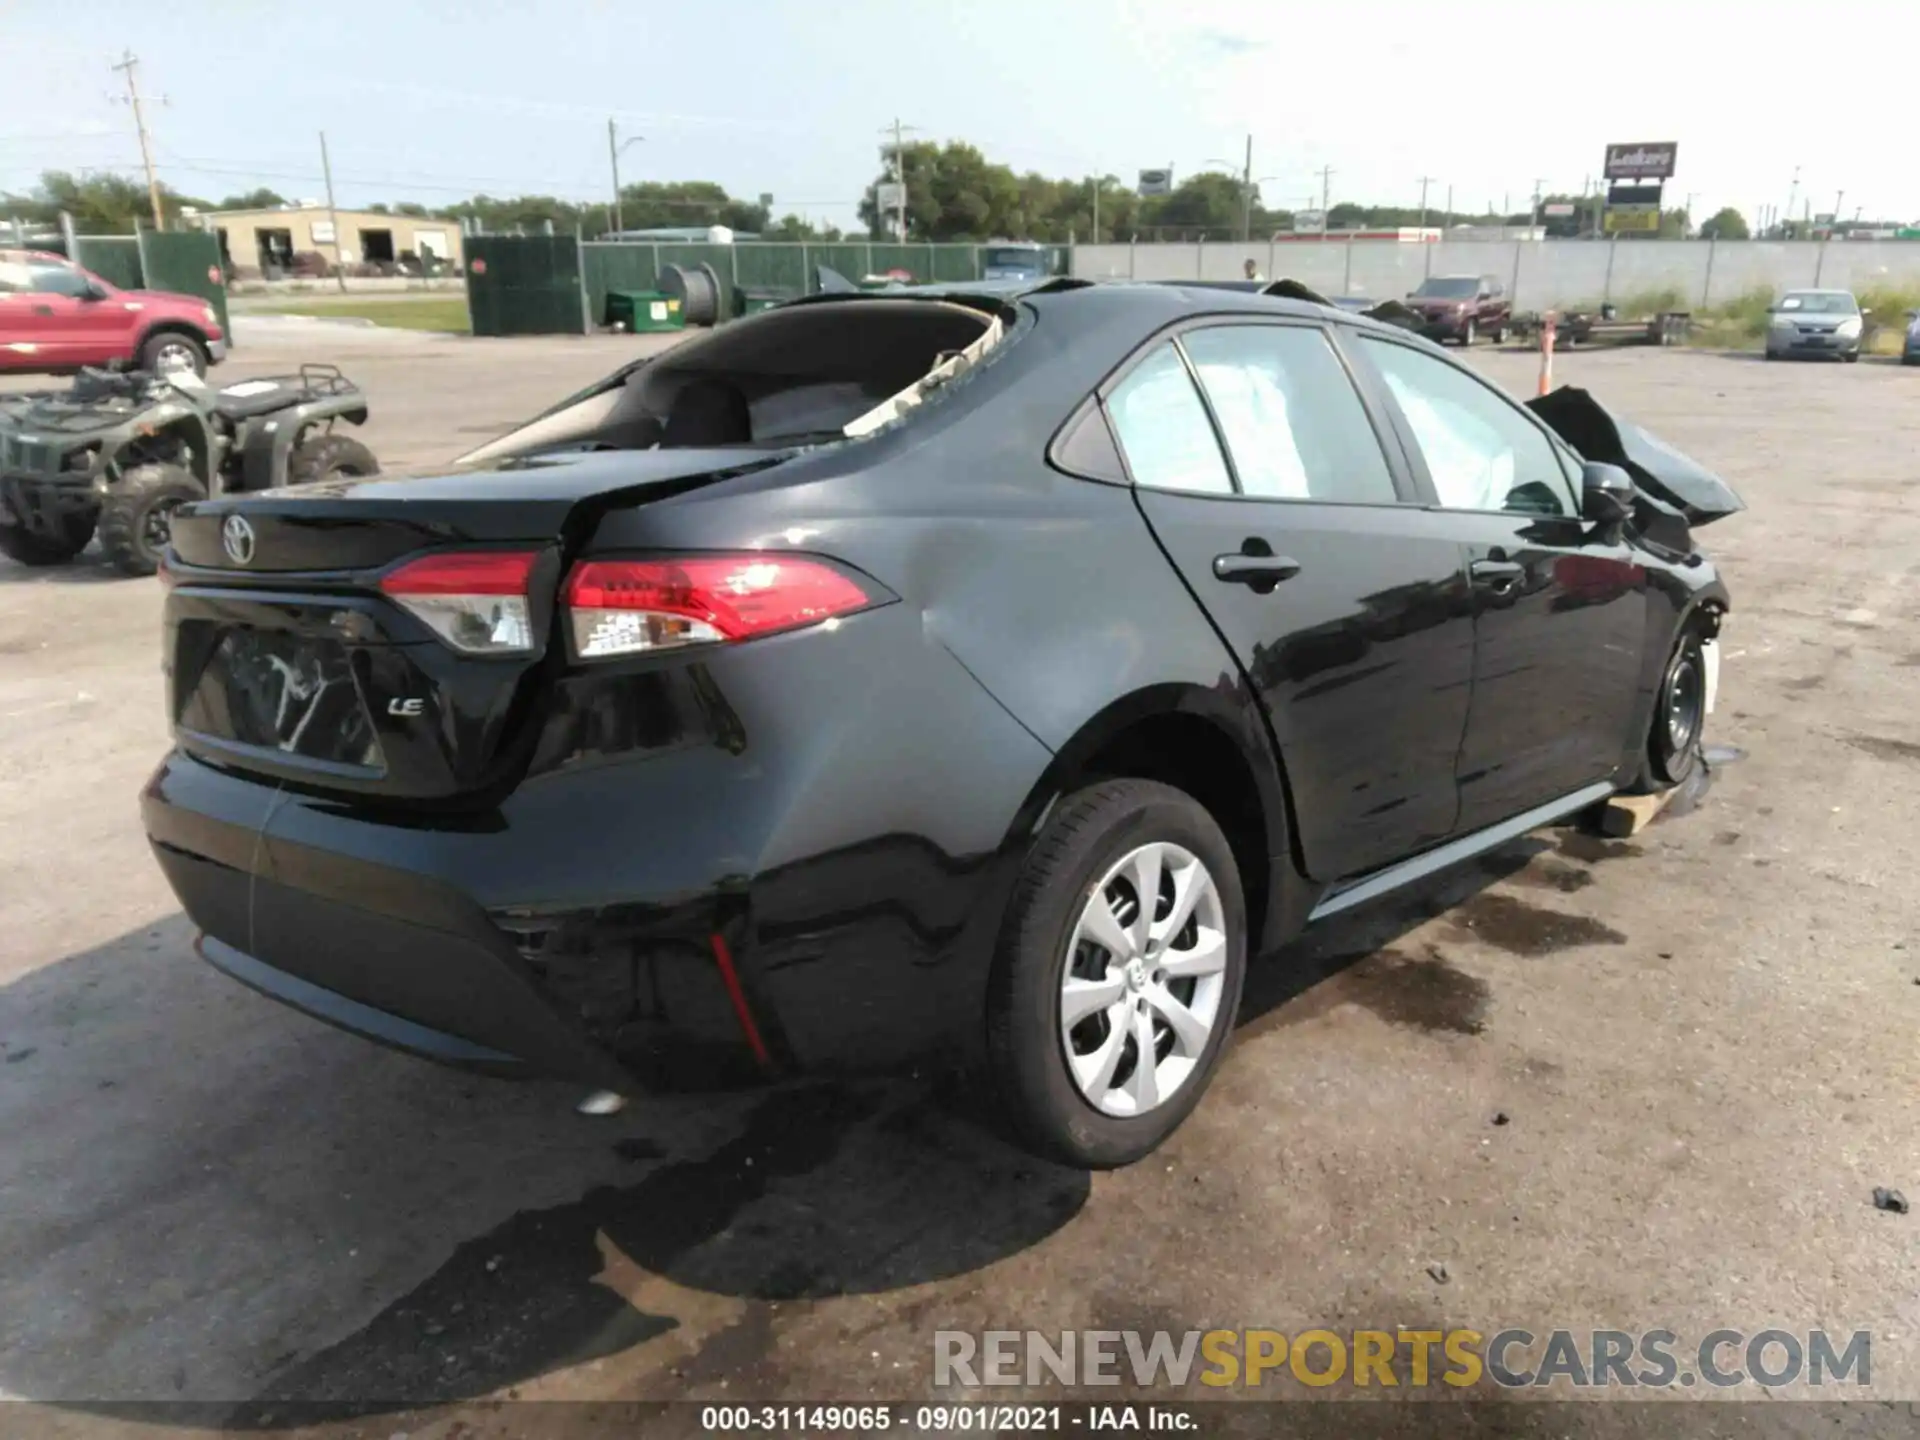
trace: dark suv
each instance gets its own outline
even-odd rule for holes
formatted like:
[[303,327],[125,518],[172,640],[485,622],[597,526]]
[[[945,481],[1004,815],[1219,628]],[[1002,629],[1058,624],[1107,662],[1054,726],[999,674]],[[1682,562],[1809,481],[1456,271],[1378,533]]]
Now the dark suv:
[[1457,340],[1461,345],[1471,345],[1483,334],[1490,335],[1497,344],[1505,340],[1511,317],[1511,303],[1504,286],[1490,276],[1431,276],[1409,295],[1407,302],[1422,318],[1421,332],[1435,341]]

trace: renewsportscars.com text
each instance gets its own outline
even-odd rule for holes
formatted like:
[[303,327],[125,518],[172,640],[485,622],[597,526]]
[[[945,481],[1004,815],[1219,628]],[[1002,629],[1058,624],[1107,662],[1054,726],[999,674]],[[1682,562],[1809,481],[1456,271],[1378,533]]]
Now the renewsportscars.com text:
[[1305,1330],[1292,1335],[1269,1329],[1191,1331],[935,1332],[933,1386],[1110,1385],[1255,1388],[1289,1381],[1314,1388],[1342,1385],[1365,1388],[1471,1387],[1486,1382],[1509,1389],[1567,1386],[1578,1389],[1710,1387],[1871,1386],[1871,1333],[1716,1330],[1690,1342],[1671,1331],[1559,1330],[1540,1332],[1513,1327],[1488,1334],[1471,1330]]

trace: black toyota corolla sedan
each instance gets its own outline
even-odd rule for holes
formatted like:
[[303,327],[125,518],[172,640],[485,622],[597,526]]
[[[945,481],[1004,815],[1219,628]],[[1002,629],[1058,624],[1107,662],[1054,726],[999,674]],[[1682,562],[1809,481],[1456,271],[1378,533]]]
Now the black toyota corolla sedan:
[[433,476],[349,480],[196,504],[175,520],[164,580],[172,749],[143,793],[146,830],[211,964],[279,1001],[390,1045],[479,1070],[548,1074],[611,1090],[905,1065],[975,1066],[1032,1147],[1086,1166],[1121,1165],[1151,1152],[1198,1103],[1228,1044],[1247,964],[1313,923],[1609,796],[1678,783],[1697,762],[1727,594],[1691,532],[1740,503],[1716,478],[1572,389],[1522,407],[1422,339],[1331,306],[1263,293],[1057,282],[814,297],[729,324],[618,373]]

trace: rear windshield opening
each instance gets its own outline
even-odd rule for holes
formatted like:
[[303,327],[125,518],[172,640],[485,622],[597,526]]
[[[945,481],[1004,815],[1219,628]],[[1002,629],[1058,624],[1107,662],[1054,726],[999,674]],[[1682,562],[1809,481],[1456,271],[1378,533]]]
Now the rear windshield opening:
[[817,302],[774,310],[726,325],[677,347],[604,391],[590,393],[465,457],[471,461],[583,446],[606,449],[780,447],[857,438],[908,412],[933,389],[970,368],[1000,340],[1006,330],[1000,316],[951,301],[872,299]]

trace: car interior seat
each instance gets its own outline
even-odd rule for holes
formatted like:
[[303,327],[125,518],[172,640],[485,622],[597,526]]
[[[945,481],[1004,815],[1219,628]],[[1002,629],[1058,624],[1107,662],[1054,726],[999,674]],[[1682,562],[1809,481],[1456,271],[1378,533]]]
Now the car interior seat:
[[751,419],[746,398],[738,389],[724,381],[711,377],[694,377],[683,387],[673,401],[660,440],[661,448],[710,448],[750,443],[752,439]]

